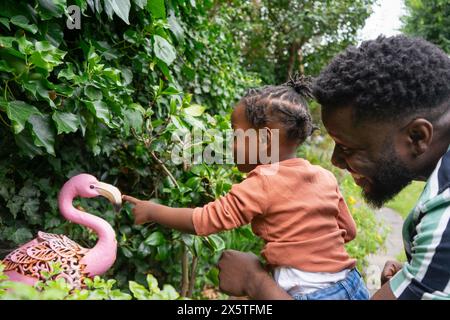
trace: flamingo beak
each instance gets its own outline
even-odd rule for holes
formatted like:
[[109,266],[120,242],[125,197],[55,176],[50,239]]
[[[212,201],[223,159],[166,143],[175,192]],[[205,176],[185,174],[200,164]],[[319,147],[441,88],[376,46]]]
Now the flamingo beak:
[[113,205],[116,212],[119,212],[122,206],[122,198],[121,193],[118,188],[112,185],[106,183],[100,182],[95,183],[95,187],[99,194],[103,196],[109,200]]

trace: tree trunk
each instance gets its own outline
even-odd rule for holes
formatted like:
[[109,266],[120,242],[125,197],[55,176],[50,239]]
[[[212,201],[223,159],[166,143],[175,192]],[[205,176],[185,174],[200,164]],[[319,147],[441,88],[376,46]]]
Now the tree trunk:
[[287,77],[286,81],[288,81],[292,75],[293,75],[296,64],[298,61],[298,72],[303,75],[304,74],[303,55],[303,49],[302,51],[303,42],[301,41],[294,41],[291,45],[289,49],[289,56],[287,73]]
[[198,263],[198,257],[194,256],[193,256],[192,260],[190,277],[189,282],[189,290],[187,294],[188,299],[189,298],[192,298],[193,292],[194,291],[196,274]]
[[189,276],[188,257],[188,251],[187,247],[184,243],[183,245],[182,262],[182,274],[181,295],[182,297],[186,297],[187,295],[188,290],[189,286]]
[[287,76],[286,81],[288,81],[293,74],[294,69],[297,58],[297,52],[299,49],[299,43],[298,41],[294,41],[291,45],[289,49],[289,56],[288,63]]

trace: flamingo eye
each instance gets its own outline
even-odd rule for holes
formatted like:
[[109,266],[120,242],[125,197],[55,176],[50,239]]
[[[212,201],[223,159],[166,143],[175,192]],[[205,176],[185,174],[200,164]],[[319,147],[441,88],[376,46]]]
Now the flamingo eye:
[[94,189],[96,187],[94,185],[90,185],[90,189]]

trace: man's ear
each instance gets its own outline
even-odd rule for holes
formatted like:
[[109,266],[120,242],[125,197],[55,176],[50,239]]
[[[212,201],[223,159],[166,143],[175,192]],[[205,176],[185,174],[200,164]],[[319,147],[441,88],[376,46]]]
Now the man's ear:
[[417,157],[426,152],[433,139],[433,125],[427,120],[423,118],[419,118],[413,120],[405,127],[410,150],[413,155]]

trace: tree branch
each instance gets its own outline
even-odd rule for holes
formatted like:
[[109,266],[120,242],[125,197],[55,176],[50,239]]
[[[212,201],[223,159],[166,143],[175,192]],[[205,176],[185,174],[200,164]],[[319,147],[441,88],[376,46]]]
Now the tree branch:
[[181,296],[186,298],[187,294],[189,285],[189,281],[188,252],[186,244],[183,243],[182,246],[183,246],[182,261],[182,277],[181,292]]
[[191,266],[191,270],[189,282],[189,290],[187,294],[187,297],[190,298],[192,297],[195,286],[195,281],[197,270],[198,262],[198,258],[197,256],[193,256]]

